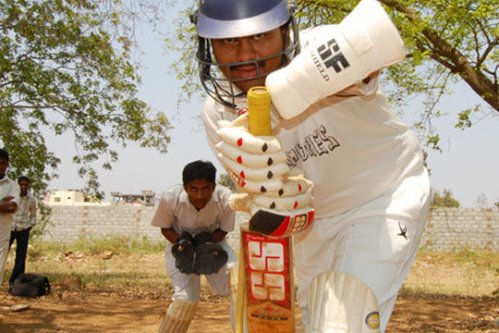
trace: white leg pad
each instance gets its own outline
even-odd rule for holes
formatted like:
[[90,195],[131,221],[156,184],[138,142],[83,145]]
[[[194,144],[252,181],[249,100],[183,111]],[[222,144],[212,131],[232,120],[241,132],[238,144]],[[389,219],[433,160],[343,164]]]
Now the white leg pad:
[[331,272],[325,272],[316,277],[310,288],[308,303],[308,321],[305,325],[305,333],[380,333],[380,317],[376,297],[370,288],[357,278],[351,275],[346,273],[330,271]]
[[177,299],[171,303],[162,320],[159,328],[157,333],[186,333],[188,329],[189,325],[195,314],[197,306],[197,302],[194,302],[185,300]]

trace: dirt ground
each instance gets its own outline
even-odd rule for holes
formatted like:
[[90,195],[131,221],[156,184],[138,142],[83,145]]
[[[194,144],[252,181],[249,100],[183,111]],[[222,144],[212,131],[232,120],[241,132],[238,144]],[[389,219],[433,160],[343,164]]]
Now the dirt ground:
[[[0,295],[0,333],[87,333],[91,332],[122,333],[156,333],[161,314],[166,307],[168,301],[149,295],[125,295],[98,293],[71,292],[61,291],[55,288],[51,294],[35,300],[9,296],[3,289]],[[387,333],[438,333],[499,332],[495,326],[495,320],[499,315],[499,305],[497,297],[423,296],[401,296],[397,303]],[[195,317],[189,329],[189,333],[201,332],[220,333],[231,332],[229,321],[229,301],[221,298],[205,296],[200,303]],[[12,306],[17,304],[29,304],[30,308],[17,312],[12,311]]]
[[[109,252],[90,254],[69,251],[57,256],[39,257],[31,255],[29,265],[30,271],[50,275],[52,290],[49,295],[34,300],[8,295],[6,283],[0,286],[0,333],[156,333],[162,315],[169,304],[169,298],[172,292],[164,267],[162,254],[121,254]],[[415,262],[398,300],[386,333],[495,333],[499,332],[499,264],[499,254],[493,253],[472,256],[466,253],[456,256],[422,253]],[[200,304],[188,332],[230,333],[229,312],[229,299],[212,296],[207,286],[203,283]],[[297,311],[297,333],[302,333],[300,315]],[[13,311],[15,306],[24,304],[30,307],[22,311]],[[7,277],[13,264],[11,255],[7,263]]]

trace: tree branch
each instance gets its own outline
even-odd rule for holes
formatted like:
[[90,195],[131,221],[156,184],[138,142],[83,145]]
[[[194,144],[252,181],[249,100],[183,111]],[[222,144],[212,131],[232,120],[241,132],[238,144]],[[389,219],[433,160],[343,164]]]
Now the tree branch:
[[[483,73],[477,68],[475,68],[459,50],[453,47],[442,38],[433,30],[429,27],[425,26],[419,14],[411,9],[395,0],[380,0],[380,2],[404,15],[410,21],[414,24],[419,26],[423,26],[422,33],[423,37],[427,39],[431,44],[431,52],[430,57],[434,59],[461,76],[475,92],[479,95],[499,113],[499,101],[498,86],[493,82]],[[448,58],[448,62],[443,60]],[[448,67],[451,62],[452,67]]]

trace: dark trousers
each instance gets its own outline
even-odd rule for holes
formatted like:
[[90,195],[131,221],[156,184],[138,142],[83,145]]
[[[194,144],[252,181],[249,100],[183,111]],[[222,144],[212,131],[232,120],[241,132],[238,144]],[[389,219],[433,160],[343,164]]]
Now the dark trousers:
[[30,230],[32,228],[28,228],[20,231],[11,231],[10,243],[9,244],[9,250],[15,239],[17,241],[15,261],[14,267],[9,281],[10,284],[13,284],[15,279],[22,274],[25,273],[25,265],[27,253],[28,245]]

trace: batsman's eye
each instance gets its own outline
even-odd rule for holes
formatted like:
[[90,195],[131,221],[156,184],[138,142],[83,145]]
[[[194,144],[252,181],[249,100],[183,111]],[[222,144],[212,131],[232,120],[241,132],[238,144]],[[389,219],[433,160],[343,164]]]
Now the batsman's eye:
[[257,41],[262,40],[268,35],[265,33],[261,33],[259,34],[254,35],[253,34],[252,39]]
[[236,44],[238,40],[236,39],[238,38],[226,38],[222,40],[225,44]]

